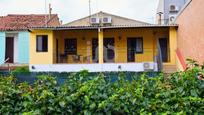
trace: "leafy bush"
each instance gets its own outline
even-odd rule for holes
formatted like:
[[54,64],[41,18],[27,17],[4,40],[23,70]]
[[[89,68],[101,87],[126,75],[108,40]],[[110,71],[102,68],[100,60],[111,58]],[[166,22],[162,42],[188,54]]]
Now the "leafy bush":
[[204,81],[197,78],[198,73],[202,75],[203,71],[201,66],[192,67],[184,72],[173,73],[170,78],[166,79],[162,73],[158,76],[153,77],[149,77],[145,74],[138,76],[131,76],[131,80],[127,80],[126,74],[120,73],[118,80],[113,82],[103,74],[99,74],[96,76],[89,77],[87,71],[83,71],[79,73],[74,73],[68,76],[67,81],[63,85],[59,85],[54,77],[48,76],[39,76],[37,81],[32,85],[25,83],[16,84],[14,77],[0,77],[0,114],[22,114],[26,115],[33,114],[104,114],[146,114],[150,113],[155,114],[170,114],[174,113],[181,114],[200,114],[204,113]]
[[15,68],[15,70],[11,71],[15,73],[21,72],[28,73],[29,71],[29,67],[27,66],[22,66],[24,67],[19,67]]

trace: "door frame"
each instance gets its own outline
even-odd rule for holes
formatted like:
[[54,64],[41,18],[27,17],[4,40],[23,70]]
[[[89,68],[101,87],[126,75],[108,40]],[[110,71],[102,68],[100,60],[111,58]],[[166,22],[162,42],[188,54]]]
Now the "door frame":
[[[144,44],[143,37],[127,37],[127,62],[136,62],[135,57],[136,54],[143,54],[144,52]],[[130,46],[134,48],[132,48],[131,48],[131,52],[129,49]],[[131,54],[133,56],[131,56],[132,58],[133,59],[128,58],[130,57]],[[141,45],[138,45],[138,43],[141,43]],[[132,50],[133,49],[133,52]]]

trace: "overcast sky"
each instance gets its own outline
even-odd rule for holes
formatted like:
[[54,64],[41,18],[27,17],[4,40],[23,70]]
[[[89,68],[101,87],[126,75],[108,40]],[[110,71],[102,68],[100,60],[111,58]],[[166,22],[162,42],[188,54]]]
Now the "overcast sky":
[[[154,22],[155,16],[158,3],[158,0],[91,0],[91,12],[94,13],[101,11],[122,16],[133,19],[144,21],[151,23]],[[63,20],[63,24],[89,15],[89,0],[46,0],[47,4],[47,10],[48,8],[48,3],[52,4],[53,11],[51,12],[58,14],[61,20]],[[0,0],[0,15],[5,16],[3,15],[12,14],[26,14],[45,13],[45,0]]]

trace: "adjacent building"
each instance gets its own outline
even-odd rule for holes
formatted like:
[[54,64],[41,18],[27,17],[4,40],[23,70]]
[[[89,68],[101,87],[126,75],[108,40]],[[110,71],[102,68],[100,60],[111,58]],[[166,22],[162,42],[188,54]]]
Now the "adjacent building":
[[157,17],[157,23],[162,24],[160,23],[164,24],[174,23],[172,22],[174,22],[176,17],[179,12],[183,7],[188,0],[159,0],[159,4],[158,5],[156,17]]
[[60,25],[58,16],[57,14],[47,15],[49,14],[43,15],[45,14],[40,15],[38,14],[24,15],[12,14],[8,14],[10,15],[0,17],[0,65],[4,63],[24,64],[28,64],[29,62],[29,58],[30,40],[30,33],[29,29],[30,27],[41,26],[56,26]]
[[179,14],[176,19],[176,23],[180,24],[179,25],[178,32],[178,43],[177,56],[179,57],[181,66],[179,67],[183,69],[187,68],[186,67],[186,64],[185,59],[190,58],[195,60],[202,64],[204,60],[204,14],[204,10],[202,10],[204,7],[204,1],[202,0],[190,0],[190,1],[186,3],[185,7],[183,9]]

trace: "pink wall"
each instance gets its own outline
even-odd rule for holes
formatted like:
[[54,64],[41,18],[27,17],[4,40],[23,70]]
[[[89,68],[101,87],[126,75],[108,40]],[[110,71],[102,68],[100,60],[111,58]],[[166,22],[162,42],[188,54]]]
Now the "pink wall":
[[201,64],[204,60],[204,8],[204,0],[192,0],[192,1],[180,15],[177,19],[176,23],[179,24],[178,33],[178,47],[181,52],[184,58],[191,58],[196,60],[200,62]]

